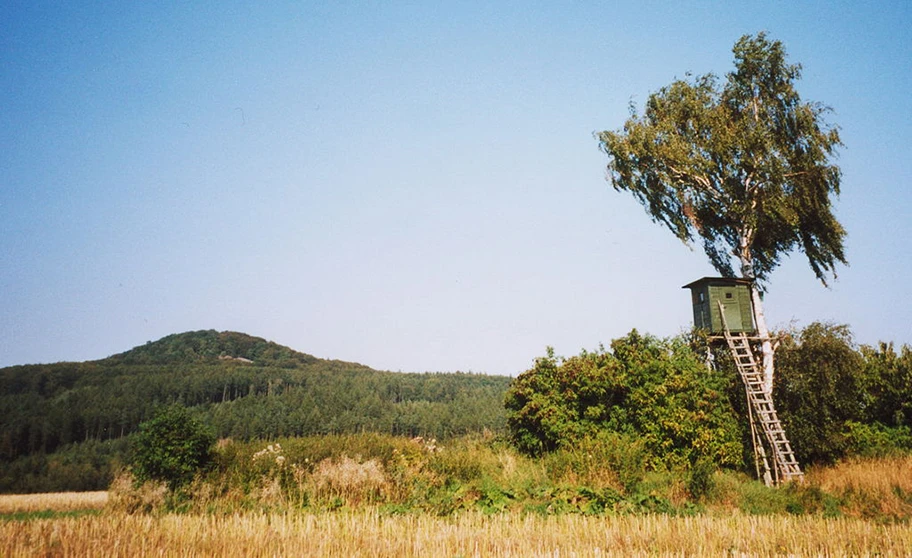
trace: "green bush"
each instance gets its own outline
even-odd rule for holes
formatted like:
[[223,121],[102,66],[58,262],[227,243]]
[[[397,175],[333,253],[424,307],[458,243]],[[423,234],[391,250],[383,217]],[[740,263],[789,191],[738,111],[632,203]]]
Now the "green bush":
[[863,366],[861,355],[854,349],[851,334],[847,326],[813,323],[799,333],[785,335],[777,352],[774,400],[799,462],[804,463],[832,463],[847,454],[849,449],[846,437],[846,425],[848,421],[860,422],[863,418],[863,400],[860,379]]
[[518,449],[530,455],[538,455],[558,449],[572,449],[604,432],[615,433],[642,444],[644,461],[649,468],[689,466],[702,459],[721,466],[736,466],[741,464],[740,425],[726,393],[728,380],[721,374],[707,368],[682,339],[662,340],[638,334],[635,329],[628,336],[613,341],[610,353],[603,348],[566,359],[555,358],[552,351],[536,361],[535,366],[515,379],[504,398],[511,439]]
[[877,347],[862,346],[860,351],[864,359],[864,373],[860,382],[863,389],[862,403],[866,420],[890,427],[901,427],[912,428],[912,347],[905,345],[901,347],[898,355],[892,343],[881,342]]
[[844,434],[848,451],[851,455],[870,458],[890,457],[899,456],[912,451],[912,430],[907,426],[887,427],[877,423],[867,424],[851,421],[846,421]]
[[131,460],[132,470],[137,482],[156,481],[165,482],[173,490],[191,481],[196,473],[210,464],[212,460],[212,447],[215,440],[211,432],[184,407],[180,405],[172,405],[159,410],[152,419],[141,424],[138,432],[132,439],[131,447],[132,453]]

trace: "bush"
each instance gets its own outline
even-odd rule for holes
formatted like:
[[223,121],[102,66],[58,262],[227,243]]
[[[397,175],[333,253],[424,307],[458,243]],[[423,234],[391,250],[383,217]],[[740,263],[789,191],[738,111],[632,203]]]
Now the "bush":
[[212,460],[211,450],[215,440],[211,432],[181,405],[173,405],[161,409],[152,419],[141,424],[139,432],[132,438],[132,470],[137,482],[158,481],[165,482],[173,490],[191,481],[196,473],[210,464]]
[[777,369],[774,386],[774,399],[785,429],[800,463],[832,463],[848,454],[849,447],[846,435],[848,421],[859,422],[863,420],[863,392],[859,381],[863,366],[861,355],[854,349],[851,333],[847,326],[813,323],[799,333],[785,336],[777,352]]
[[907,454],[912,450],[912,431],[907,427],[901,426],[892,428],[881,425],[877,423],[869,424],[847,421],[845,436],[850,455],[870,458],[895,457]]
[[552,352],[536,361],[535,366],[515,379],[504,398],[511,438],[518,449],[530,455],[537,455],[555,450],[576,448],[585,440],[609,431],[642,443],[644,461],[652,468],[689,466],[701,459],[723,466],[735,466],[741,463],[740,426],[726,393],[727,381],[720,373],[708,369],[681,338],[664,341],[638,334],[635,329],[628,336],[614,341],[609,352],[602,348],[593,353],[586,352],[568,359],[556,359]]

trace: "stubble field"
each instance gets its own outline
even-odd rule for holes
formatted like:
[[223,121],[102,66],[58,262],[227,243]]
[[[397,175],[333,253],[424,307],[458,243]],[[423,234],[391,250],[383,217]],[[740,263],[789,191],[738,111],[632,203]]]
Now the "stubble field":
[[[886,524],[854,518],[834,518],[743,515],[739,513],[682,517],[657,515],[596,517],[577,515],[546,516],[517,514],[486,515],[474,512],[439,518],[428,514],[388,515],[374,509],[317,513],[297,512],[276,513],[250,512],[218,515],[202,514],[128,514],[104,508],[104,493],[55,495],[0,496],[0,511],[6,518],[0,525],[0,555],[5,556],[470,556],[827,556],[912,556],[912,529],[905,523]],[[46,509],[53,504],[59,515],[51,517],[27,516],[28,510]],[[83,515],[66,515],[75,510],[97,510]],[[9,517],[24,512],[26,517]]]

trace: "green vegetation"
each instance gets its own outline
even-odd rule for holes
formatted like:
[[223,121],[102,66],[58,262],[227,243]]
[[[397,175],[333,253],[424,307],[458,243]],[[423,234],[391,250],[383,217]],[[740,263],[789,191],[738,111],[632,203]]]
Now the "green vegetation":
[[398,373],[377,371],[359,364],[319,359],[255,337],[233,332],[200,331],[170,336],[106,359],[79,363],[16,366],[0,369],[0,493],[104,489],[110,484],[114,471],[129,461],[127,438],[160,407],[180,402],[218,437],[244,440],[370,431],[398,435],[442,438],[485,430],[502,431],[505,421],[501,400],[511,378],[467,373]]
[[[510,440],[522,451],[530,455],[583,447],[593,441],[606,443],[612,452],[600,454],[604,463],[623,476],[637,475],[625,464],[634,463],[648,471],[689,470],[695,489],[716,469],[749,470],[750,444],[744,388],[726,349],[714,348],[714,367],[706,368],[706,343],[699,338],[660,340],[634,332],[613,342],[609,352],[603,348],[558,360],[551,351],[529,370],[517,377],[505,395]],[[883,457],[901,455],[912,450],[912,349],[904,346],[898,355],[890,345],[856,347],[847,327],[815,323],[802,330],[781,334],[779,374],[774,385],[774,400],[801,465],[829,464],[853,456]]]
[[[1,417],[4,455],[0,467],[0,489],[7,492],[40,492],[107,488],[117,473],[133,464],[132,478],[164,480],[168,483],[125,499],[130,509],[152,509],[166,501],[175,506],[197,506],[211,498],[217,508],[234,499],[245,507],[275,497],[284,505],[326,508],[371,502],[389,511],[425,510],[445,514],[461,509],[598,512],[646,511],[688,513],[705,503],[734,497],[751,511],[780,510],[779,499],[795,509],[822,509],[831,504],[802,493],[801,507],[788,497],[759,490],[748,480],[753,473],[743,387],[726,352],[716,351],[714,369],[705,367],[706,351],[698,336],[660,339],[634,331],[603,348],[560,359],[550,351],[516,379],[470,374],[406,374],[374,371],[360,365],[300,357],[288,349],[272,349],[288,366],[276,366],[274,361],[242,362],[251,352],[231,353],[222,349],[200,350],[197,341],[239,336],[205,332],[170,337],[142,348],[143,355],[123,355],[95,362],[0,369],[1,403],[12,411]],[[912,348],[855,346],[846,327],[814,324],[782,336],[775,397],[794,448],[805,469],[859,457],[901,459],[912,451],[912,384]],[[159,466],[177,453],[164,449],[169,433],[200,424],[218,439],[210,468],[191,460],[186,468],[167,471]],[[137,421],[100,429],[89,417],[110,421],[127,412]],[[171,440],[177,444],[210,439],[195,427]],[[69,444],[50,444],[62,439],[63,425],[71,427]],[[181,354],[192,361],[182,367],[169,354]],[[263,347],[267,342],[250,337],[249,347]],[[71,415],[62,423],[64,407]]]
[[647,465],[653,469],[696,464],[708,460],[721,466],[736,467],[741,459],[739,421],[726,396],[727,381],[723,374],[708,369],[681,339],[663,341],[634,332],[614,341],[609,352],[602,349],[559,361],[551,354],[537,360],[534,367],[517,378],[506,394],[507,419],[512,439],[520,449],[534,455],[560,448],[572,448],[588,437],[611,435],[615,445],[640,448]]
[[790,484],[781,489],[767,487],[740,471],[703,469],[651,471],[631,463],[626,482],[600,459],[617,451],[610,438],[586,443],[577,448],[561,448],[538,457],[526,455],[496,436],[466,435],[443,444],[435,440],[369,433],[280,439],[269,443],[224,441],[215,450],[213,467],[177,492],[166,494],[158,484],[136,485],[129,477],[117,479],[109,495],[114,509],[131,512],[189,512],[220,516],[246,512],[284,513],[304,510],[315,513],[372,509],[383,515],[418,515],[451,516],[464,513],[554,515],[620,515],[656,513],[678,516],[701,514],[729,514],[736,510],[749,515],[814,515],[820,517],[859,517],[889,522],[912,520],[912,457],[868,459],[825,468],[811,468],[803,484]]
[[212,449],[215,439],[207,427],[189,413],[187,409],[180,405],[172,405],[161,409],[151,420],[140,424],[138,433],[133,436],[131,447],[131,470],[138,482],[159,481],[167,483],[172,490],[184,485],[212,462]]
[[890,456],[912,449],[912,348],[904,346],[898,355],[891,345],[881,343],[878,348],[867,347],[855,348],[848,327],[814,323],[801,331],[785,335],[779,350],[779,376],[774,386],[774,399],[799,460],[811,463],[831,463],[848,456]]

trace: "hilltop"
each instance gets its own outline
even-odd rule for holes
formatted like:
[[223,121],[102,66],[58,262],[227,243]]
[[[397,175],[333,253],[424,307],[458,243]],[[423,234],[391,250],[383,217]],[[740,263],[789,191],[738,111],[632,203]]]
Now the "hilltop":
[[200,330],[170,335],[134,348],[125,352],[113,355],[104,360],[114,363],[135,364],[179,364],[202,363],[212,364],[228,361],[265,366],[292,367],[311,365],[321,360],[311,355],[302,353],[262,338],[231,331]]

